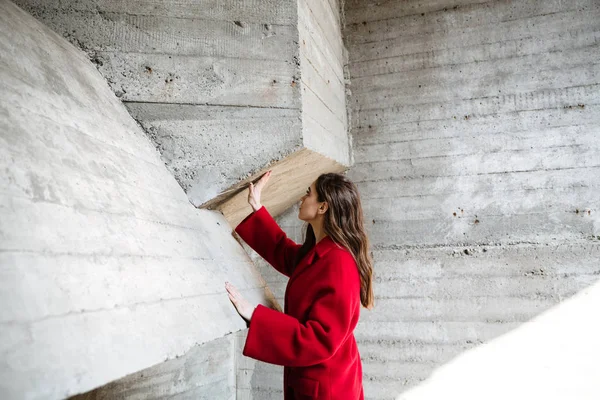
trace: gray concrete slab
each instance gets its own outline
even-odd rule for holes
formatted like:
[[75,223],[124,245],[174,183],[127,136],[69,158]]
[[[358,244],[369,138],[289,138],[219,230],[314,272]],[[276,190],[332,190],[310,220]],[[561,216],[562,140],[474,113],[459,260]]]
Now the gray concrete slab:
[[194,347],[182,356],[134,373],[95,390],[71,397],[70,400],[135,399],[161,399],[165,398],[211,400],[217,399],[230,400],[236,399],[235,389],[236,381],[234,373],[234,335],[229,335]]
[[[4,399],[57,399],[84,392],[124,376],[185,354],[196,345],[204,343],[246,327],[225,294],[224,281],[231,280],[254,301],[267,303],[264,282],[235,238],[225,218],[216,212],[195,209],[162,161],[153,144],[131,117],[85,54],[10,2],[0,2],[1,103],[0,188],[0,264],[2,268],[0,291],[3,304],[9,304],[0,311],[0,328],[2,363],[0,367],[0,396]],[[192,375],[185,383],[189,389],[177,393],[180,398],[199,396],[203,389],[193,389],[197,381]],[[226,379],[232,394],[233,367],[230,363]],[[233,348],[225,354],[231,361]]]

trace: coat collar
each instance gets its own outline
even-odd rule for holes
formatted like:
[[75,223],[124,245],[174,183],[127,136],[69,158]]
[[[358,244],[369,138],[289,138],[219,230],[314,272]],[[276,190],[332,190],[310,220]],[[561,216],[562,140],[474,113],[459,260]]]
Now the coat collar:
[[307,257],[307,265],[311,265],[314,261],[316,255],[319,260],[321,258],[328,252],[335,247],[339,247],[331,238],[330,236],[326,236],[319,241],[309,253]]
[[[287,287],[289,287],[293,281],[313,264],[315,260],[321,258],[332,249],[336,247],[342,247],[335,243],[329,236],[325,236],[320,242],[316,244],[302,260],[297,266],[291,277],[289,281]],[[286,290],[285,309],[287,313],[288,304],[287,297],[287,288]]]

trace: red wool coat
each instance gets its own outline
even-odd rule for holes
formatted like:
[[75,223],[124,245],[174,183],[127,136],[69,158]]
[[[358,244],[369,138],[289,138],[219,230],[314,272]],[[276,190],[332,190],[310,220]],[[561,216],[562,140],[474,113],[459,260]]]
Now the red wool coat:
[[360,310],[360,279],[356,264],[351,253],[326,237],[307,253],[294,269],[293,263],[300,246],[288,238],[263,206],[243,220],[235,229],[248,245],[280,272],[289,277],[285,295],[285,314],[260,305],[254,310],[243,354],[261,361],[284,366],[284,386],[285,400],[304,399],[334,400],[363,400],[362,366],[353,331],[358,322]]

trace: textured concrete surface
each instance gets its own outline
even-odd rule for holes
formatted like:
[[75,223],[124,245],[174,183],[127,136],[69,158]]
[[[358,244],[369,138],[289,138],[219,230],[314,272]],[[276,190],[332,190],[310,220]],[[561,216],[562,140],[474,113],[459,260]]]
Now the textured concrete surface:
[[5,399],[61,398],[82,392],[188,352],[194,345],[204,343],[246,327],[229,302],[223,287],[224,280],[231,280],[255,301],[266,302],[264,283],[241,246],[233,238],[227,222],[219,213],[196,209],[161,161],[157,151],[84,54],[10,2],[3,0],[0,4],[0,83],[1,87],[0,182],[0,263],[1,267],[0,292],[2,307],[0,313],[0,398]]
[[[600,41],[600,5],[596,0],[557,1],[409,0],[392,2],[344,0],[344,14],[336,16],[337,1],[237,2],[233,8],[229,3],[204,0],[160,3],[152,1],[54,1],[18,0],[57,32],[86,50],[110,84],[155,141],[171,171],[197,204],[283,156],[305,147],[319,146],[327,156],[343,158],[347,147],[329,145],[344,124],[351,124],[356,165],[349,175],[358,183],[367,217],[375,262],[376,309],[364,314],[356,333],[364,364],[366,399],[389,399],[401,395],[433,399],[469,384],[469,378],[496,365],[514,366],[511,360],[497,355],[519,355],[518,364],[563,377],[545,382],[544,393],[596,394],[590,385],[576,392],[577,377],[557,367],[556,359],[575,363],[580,377],[594,377],[594,369],[585,356],[572,358],[588,338],[565,328],[595,323],[593,312],[576,297],[573,305],[563,301],[578,293],[591,299],[600,277],[599,163],[600,87],[598,48]],[[244,331],[234,334],[236,397],[242,399],[281,399],[281,369],[241,357]],[[141,180],[134,190],[114,179],[102,181],[106,190],[95,190],[90,198],[107,204],[116,184],[132,203],[140,185],[156,188],[157,172],[137,169],[133,161],[121,171],[134,171]],[[282,299],[286,279],[259,261],[258,268],[277,299]],[[294,207],[277,219],[296,241],[302,240]],[[24,341],[21,328],[4,337],[7,350]],[[554,339],[568,352],[546,347],[548,359],[530,356]],[[143,156],[136,141],[118,145],[137,157]],[[60,171],[74,186],[87,181],[74,179],[73,168]],[[30,196],[45,199],[55,195],[43,187]],[[343,23],[346,52],[334,32]],[[261,153],[265,140],[273,141],[275,154]],[[177,209],[170,215],[182,224],[190,222]],[[143,386],[156,381],[139,377],[129,383]],[[136,213],[159,211],[133,203]],[[557,334],[537,343],[534,338],[549,331]],[[581,319],[566,318],[562,309],[572,310]],[[340,83],[346,83],[347,99],[340,99]],[[11,299],[23,309],[32,307],[28,302]],[[219,153],[235,161],[218,164]],[[350,119],[341,110],[342,100],[347,102]],[[98,239],[95,246],[117,246]],[[204,359],[201,350],[189,359]],[[103,164],[91,165],[100,175]],[[199,182],[207,183],[197,191],[192,188]],[[148,231],[145,225],[128,232]],[[247,173],[238,166],[249,161]],[[83,327],[94,326],[86,318]]]
[[[95,0],[50,2],[35,0],[17,0],[19,4],[61,35],[86,51],[115,92],[153,140],[165,163],[196,206],[204,205],[221,193],[302,149],[307,148],[338,163],[337,169],[345,169],[350,163],[343,81],[339,21],[327,3],[312,0],[299,3],[295,0],[261,1],[247,0],[243,1],[189,0],[160,4],[152,0],[125,2]],[[309,7],[329,18],[319,26]],[[300,52],[300,35],[305,49]],[[280,203],[289,205],[290,196]]]
[[51,2],[36,0],[19,0],[18,3],[54,30],[85,50],[113,89],[152,138],[164,161],[196,207],[210,200],[217,194],[268,165],[303,147],[299,75],[297,13],[295,0],[273,1],[244,1],[188,0],[161,4],[151,0],[142,0],[130,2],[92,0]]
[[[436,370],[464,352],[494,339],[524,347],[528,341],[504,341],[506,332],[541,332],[530,320],[546,310],[560,310],[562,301],[594,284],[600,277],[600,188],[596,178],[600,170],[600,142],[597,129],[600,123],[600,4],[596,1],[418,1],[386,2],[346,0],[344,37],[349,56],[349,103],[356,164],[349,174],[361,191],[375,258],[375,310],[363,313],[357,332],[363,363],[367,399],[390,399],[419,384]],[[546,369],[555,360],[522,359],[517,362]],[[478,358],[478,370],[494,371],[494,357]],[[476,366],[470,363],[459,382],[469,387]],[[565,375],[565,380],[545,383],[550,386],[576,387],[578,382]],[[593,371],[589,365],[580,365],[588,377]],[[565,340],[577,341],[582,338],[573,334]],[[432,400],[441,392],[427,391]],[[506,354],[515,354],[513,348],[503,348]],[[551,331],[564,322],[556,321]]]
[[300,63],[302,90],[303,136],[305,146],[329,157],[345,165],[351,165],[351,145],[347,131],[348,126],[345,96],[345,84],[343,68],[347,58],[342,40],[340,14],[337,0],[333,1],[315,0],[298,0],[298,28],[300,48]]
[[196,346],[182,356],[132,374],[92,391],[71,397],[70,400],[153,399],[162,399],[166,398],[178,400],[190,399],[199,400],[236,400],[236,377],[234,371],[234,335],[228,335],[202,345]]

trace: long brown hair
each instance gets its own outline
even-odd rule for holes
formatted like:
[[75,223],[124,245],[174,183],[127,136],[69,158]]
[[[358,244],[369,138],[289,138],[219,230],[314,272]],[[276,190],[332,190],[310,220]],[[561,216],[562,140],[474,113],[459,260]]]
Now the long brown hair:
[[[369,249],[369,239],[365,232],[363,212],[359,194],[356,185],[343,175],[335,173],[327,173],[319,176],[315,183],[318,202],[328,202],[328,209],[325,214],[324,223],[324,232],[336,243],[342,246],[351,252],[357,264],[360,277],[360,294],[361,304],[370,310],[373,306],[374,300],[372,282],[373,264]],[[311,224],[306,224],[305,240],[299,251],[296,261],[296,265],[315,245],[316,239]]]

